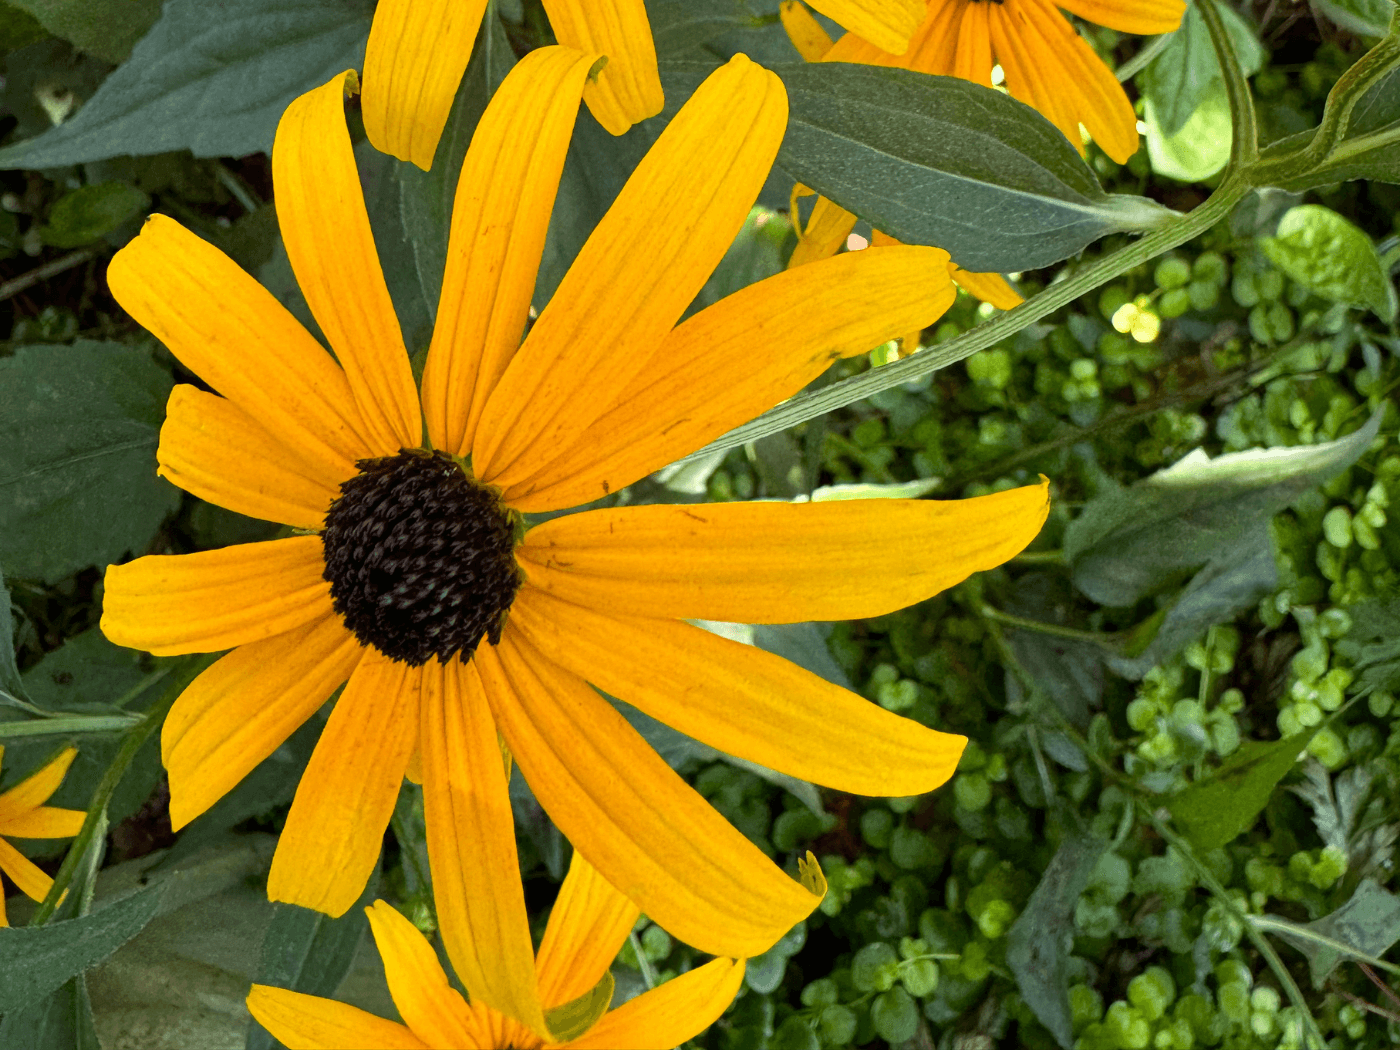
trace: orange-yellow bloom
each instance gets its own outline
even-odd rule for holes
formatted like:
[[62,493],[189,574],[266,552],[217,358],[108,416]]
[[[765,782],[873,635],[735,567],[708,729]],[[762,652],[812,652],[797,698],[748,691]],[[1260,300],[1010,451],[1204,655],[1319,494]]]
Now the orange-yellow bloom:
[[[86,815],[83,811],[43,805],[58,788],[77,753],[76,749],[69,747],[49,763],[17,785],[0,795],[0,870],[27,896],[36,902],[44,900],[52,885],[52,879],[4,838],[64,838],[76,835],[83,825]],[[0,892],[0,926],[8,925],[3,892]],[[5,748],[0,744],[0,762]]]
[[[487,0],[379,0],[366,51],[363,83],[363,115],[367,136],[377,149],[429,170],[487,6]],[[582,96],[596,119],[612,134],[622,134],[637,122],[660,113],[664,103],[653,39],[643,0],[543,0],[558,43],[606,57],[607,63],[586,86]]]
[[341,102],[349,73],[295,101],[281,120],[272,158],[276,200],[290,261],[335,360],[270,295],[224,255],[171,220],[156,215],[108,267],[116,299],[218,393],[176,386],[157,453],[162,474],[205,500],[302,530],[303,535],[189,555],[148,557],[107,570],[102,628],[113,641],[161,654],[233,650],[196,679],[172,707],[161,736],[176,828],[206,811],[346,682],[301,782],[271,866],[269,896],[341,915],[363,890],[405,772],[422,770],[430,861],[444,938],[472,998],[538,1028],[539,1001],[520,998],[532,968],[501,747],[511,753],[541,803],[583,856],[657,923],[702,951],[738,958],[760,954],[818,903],[818,885],[791,880],[666,765],[595,686],[720,749],[844,791],[903,796],[930,790],[950,777],[965,742],[896,716],[771,654],[722,639],[683,621],[700,618],[769,623],[875,616],[923,599],[1020,551],[1040,529],[1048,505],[1043,485],[967,500],[625,507],[587,511],[524,530],[523,514],[574,507],[620,490],[796,392],[832,362],[934,321],[953,299],[945,252],[920,246],[874,249],[783,272],[677,323],[741,228],[784,136],[787,97],[778,78],[740,55],[709,77],[656,140],[523,340],[538,263],[577,107],[596,56],[554,46],[526,55],[490,101],[461,169],[436,324],[418,392],[370,233]]
[[273,1035],[292,1050],[361,1050],[368,1047],[410,1050],[491,1050],[562,1047],[637,1050],[676,1047],[703,1031],[719,1017],[738,991],[745,968],[744,961],[719,957],[609,1011],[613,987],[609,967],[640,913],[635,905],[606,882],[577,852],[549,919],[537,959],[533,957],[526,930],[525,950],[534,958],[534,969],[517,976],[528,988],[525,995],[541,1002],[546,1020],[541,1027],[531,1028],[474,1000],[470,1003],[451,987],[431,945],[411,923],[382,900],[366,909],[394,1003],[404,1023],[397,1023],[332,1000],[256,984],[247,998],[250,1013]]

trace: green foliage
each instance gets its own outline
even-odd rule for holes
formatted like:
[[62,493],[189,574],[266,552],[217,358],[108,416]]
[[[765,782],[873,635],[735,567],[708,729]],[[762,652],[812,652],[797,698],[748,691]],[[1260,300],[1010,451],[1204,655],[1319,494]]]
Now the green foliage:
[[1289,210],[1280,220],[1276,237],[1260,239],[1261,248],[1273,263],[1288,276],[1329,300],[1368,306],[1385,321],[1393,319],[1396,311],[1395,292],[1372,241],[1364,232],[1330,209],[1315,205],[1303,205]]
[[127,60],[133,46],[154,24],[161,12],[161,0],[8,0],[13,6],[28,12],[48,31],[71,42],[74,46],[115,64]]
[[150,202],[147,195],[134,187],[119,181],[81,187],[61,197],[50,211],[48,224],[39,231],[45,243],[62,248],[78,247],[96,240],[112,232],[144,210]]

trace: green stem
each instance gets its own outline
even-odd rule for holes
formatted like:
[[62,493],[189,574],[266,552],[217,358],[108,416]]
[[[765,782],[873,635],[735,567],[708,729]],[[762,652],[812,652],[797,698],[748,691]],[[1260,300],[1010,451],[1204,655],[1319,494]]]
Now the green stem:
[[1115,76],[1121,84],[1126,82],[1149,65],[1170,43],[1174,36],[1174,31],[1154,37],[1148,41],[1129,59],[1115,70]]
[[980,612],[986,618],[1011,627],[1027,630],[1046,635],[1098,645],[1106,650],[1115,651],[1116,635],[1109,635],[1067,627],[1021,617],[1001,611],[983,602]]
[[1249,921],[1258,928],[1275,931],[1285,935],[1312,942],[1396,975],[1400,975],[1400,965],[1393,964],[1360,951],[1345,943],[1315,932],[1305,927],[1267,916],[1250,916]]
[[1252,96],[1227,31],[1213,0],[1197,0],[1196,8],[1207,26],[1222,74],[1232,119],[1232,138],[1230,159],[1225,178],[1252,166],[1258,160],[1258,139],[1257,122]]
[[879,392],[923,377],[995,344],[1134,267],[1196,237],[1221,221],[1252,188],[1243,178],[1227,178],[1204,204],[1062,280],[1053,284],[1028,301],[981,324],[953,340],[873,370],[794,397],[692,454],[687,460],[738,447],[867,398]]
[[648,990],[654,989],[656,985],[655,974],[644,951],[639,937],[634,929],[629,934],[629,940],[638,963],[640,974]]
[[1011,559],[1015,564],[1064,564],[1064,558],[1063,551],[1059,549],[1040,551],[1024,551]]
[[1322,119],[1305,153],[1314,165],[1331,160],[1346,135],[1355,106],[1378,81],[1390,73],[1400,59],[1400,7],[1392,12],[1388,35],[1342,74],[1329,93]]
[[1144,814],[1161,837],[1174,847],[1195,870],[1200,881],[1241,926],[1245,934],[1264,958],[1306,1026],[1305,1050],[1322,1050],[1326,1043],[1299,987],[1266,936],[1253,923],[1250,916],[1241,910],[1225,888],[1197,856],[1190,844],[1153,813],[1149,812]]
[[47,895],[35,912],[28,925],[41,926],[51,920],[58,905],[78,871],[83,859],[93,847],[106,824],[107,806],[140,749],[161,726],[170,708],[189,683],[216,659],[218,654],[185,657],[180,672],[158,701],[133,724],[128,723],[129,729],[120,748],[105,772],[91,799],[84,824],[70,846]]
[[141,716],[131,715],[90,716],[66,714],[47,717],[28,721],[0,723],[0,739],[69,734],[123,731],[129,729],[142,721]]

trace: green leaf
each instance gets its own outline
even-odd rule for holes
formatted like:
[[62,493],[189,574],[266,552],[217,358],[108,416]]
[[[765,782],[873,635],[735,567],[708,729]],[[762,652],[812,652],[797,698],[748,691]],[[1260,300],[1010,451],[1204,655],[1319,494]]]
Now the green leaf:
[[133,47],[151,27],[160,15],[161,0],[7,0],[11,4],[28,12],[49,32],[70,42],[76,47],[114,64],[126,61]]
[[[1180,132],[1197,108],[1213,94],[1223,94],[1223,82],[1218,61],[1206,23],[1193,5],[1187,8],[1180,27],[1174,32],[1169,43],[1138,77],[1138,84],[1145,99],[1152,105],[1160,134],[1170,138]],[[1229,7],[1217,5],[1244,75],[1253,75],[1261,68],[1265,53],[1250,26]]]
[[[774,67],[788,89],[791,119],[776,163],[791,176],[904,242],[942,246],[962,267],[977,272],[1007,272],[1051,265],[1110,232],[1151,229],[1175,214],[1143,198],[1106,194],[1072,144],[1042,116],[1009,96],[958,78],[930,76],[900,69],[840,63],[801,63]],[[662,78],[668,94],[684,91],[677,78]],[[692,79],[703,74],[692,64],[676,63],[672,70],[690,69]]]
[[277,121],[292,99],[347,68],[359,68],[372,12],[366,0],[167,0],[161,18],[133,49],[130,59],[114,72],[74,116],[40,136],[0,150],[0,168],[46,168],[94,161],[116,156],[152,154],[189,148],[197,157],[238,156],[271,149]]
[[1065,1050],[1074,1044],[1068,990],[1070,974],[1070,947],[1074,932],[1073,917],[1076,904],[1108,843],[1079,830],[1065,836],[1025,907],[1007,934],[1007,960],[1024,1001]]
[[913,1039],[918,1030],[919,1014],[917,1005],[907,991],[900,985],[878,995],[871,1005],[871,1018],[876,1034],[892,1045],[898,1046]]
[[161,902],[159,887],[150,887],[78,918],[37,927],[0,927],[0,1013],[7,1014],[40,1000],[81,972],[101,962],[138,933],[154,917]]
[[22,1047],[26,1050],[102,1050],[94,1025],[85,976],[79,974],[45,997],[6,1014],[0,1022],[0,1047]]
[[1337,213],[1323,206],[1307,204],[1290,209],[1280,220],[1276,236],[1260,239],[1261,247],[1270,260],[1291,278],[1323,297],[1338,302],[1367,305],[1386,322],[1394,319],[1396,312],[1396,296],[1388,274],[1369,236]]
[[178,506],[179,491],[156,475],[155,451],[165,403],[173,384],[169,373],[154,362],[148,349],[82,340],[71,346],[24,346],[0,362],[0,563],[13,575],[56,580],[88,565],[104,565],[128,552],[141,553],[167,514]]
[[1153,170],[1158,174],[1186,182],[1196,182],[1209,178],[1222,170],[1229,159],[1232,121],[1223,83],[1217,79],[1211,91],[1192,112],[1179,130],[1169,135],[1163,132],[1152,100],[1148,99],[1144,106],[1145,140]]
[[1271,743],[1247,741],[1212,773],[1169,797],[1165,804],[1187,837],[1199,850],[1208,851],[1223,846],[1251,827],[1269,799],[1275,786],[1291,769],[1315,733],[1316,729]]
[[21,700],[29,699],[18,669],[14,645],[15,633],[15,626],[9,590],[5,584],[3,570],[0,570],[0,689]]
[[555,1042],[566,1043],[581,1036],[593,1027],[607,1011],[612,1001],[615,985],[614,979],[610,971],[605,971],[603,976],[593,988],[574,1000],[547,1010],[545,1014],[546,1024]]
[[883,484],[877,483],[857,483],[822,486],[812,490],[810,502],[820,502],[877,498],[906,499],[917,499],[929,494],[941,486],[941,478],[926,478],[900,483]]
[[437,149],[432,169],[426,172],[411,164],[401,163],[396,167],[402,228],[413,250],[415,271],[431,318],[436,314],[446,256],[452,208],[461,168],[474,131],[490,99],[517,61],[499,19],[488,13]]
[[354,152],[364,198],[379,261],[409,356],[422,352],[424,361],[431,340],[435,302],[431,307],[425,299],[415,260],[415,244],[403,224],[400,203],[400,170],[413,167],[375,149],[365,138],[355,145]]
[[1362,695],[1378,690],[1400,691],[1400,597],[1370,601],[1351,607],[1352,626],[1348,634],[1335,645],[1336,652],[1350,663],[1356,675],[1354,690]]
[[1345,30],[1361,36],[1385,37],[1394,5],[1388,0],[1316,0],[1318,11],[1325,17]]
[[5,0],[0,0],[0,51],[8,52],[43,38],[47,33],[43,26],[28,12]]
[[91,243],[110,233],[148,207],[150,199],[144,192],[124,182],[109,182],[102,184],[82,187],[62,196],[50,210],[48,224],[40,230],[44,242],[55,247],[72,248]]
[[654,0],[646,6],[658,58],[663,59],[686,55],[714,38],[737,29],[752,27],[760,23],[760,16],[748,9],[748,5],[740,0]]
[[1065,531],[1064,550],[1077,589],[1102,605],[1129,606],[1162,585],[1214,561],[1220,553],[1305,492],[1350,466],[1364,453],[1379,431],[1382,414],[1377,412],[1367,424],[1347,437],[1317,445],[1253,450],[1223,455],[1213,460],[1199,449],[1172,466],[1126,488],[1118,488],[1093,498]]
[[[1400,939],[1400,898],[1388,892],[1369,877],[1360,883],[1351,899],[1335,911],[1313,922],[1301,926],[1273,916],[1269,916],[1271,928],[1294,927],[1300,932],[1295,934],[1279,929],[1283,936],[1308,958],[1314,987],[1320,990],[1336,966],[1354,952],[1364,957],[1379,958]],[[1309,933],[1322,940],[1308,937]]]
[[[373,900],[378,890],[380,873],[376,867],[359,899],[342,917],[335,919],[316,911],[290,904],[274,904],[272,918],[263,937],[260,963],[254,979],[256,983],[288,989],[310,995],[331,998],[352,964],[359,944],[368,925],[365,909]],[[246,1050],[270,1050],[280,1044],[260,1025],[252,1024],[246,1043]]]

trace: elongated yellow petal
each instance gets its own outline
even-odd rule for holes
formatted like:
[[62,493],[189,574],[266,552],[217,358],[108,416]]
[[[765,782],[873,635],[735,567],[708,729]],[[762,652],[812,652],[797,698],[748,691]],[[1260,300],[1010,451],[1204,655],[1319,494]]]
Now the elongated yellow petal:
[[571,1002],[592,989],[608,970],[640,915],[636,905],[609,883],[575,849],[568,872],[553,906],[540,948],[536,966],[541,1001],[549,1008]]
[[110,565],[106,575],[102,629],[111,642],[163,656],[219,651],[286,632],[323,616],[330,610],[329,583],[322,578],[324,566],[321,539],[316,536],[302,536],[241,545],[184,555],[147,556],[123,565]]
[[0,837],[0,870],[14,882],[18,889],[32,900],[40,901],[44,899],[52,885],[52,879],[6,840]]
[[1056,5],[1089,21],[1123,32],[1138,34],[1157,34],[1171,32],[1179,27],[1186,8],[1184,0],[1056,0]]
[[[285,989],[254,984],[246,1000],[249,1011],[257,1021],[290,1050],[354,1050],[372,1047],[381,1050],[432,1050],[430,1044],[418,1038],[405,1026],[340,1002]],[[478,1044],[462,1043],[463,1048],[477,1050]]]
[[169,774],[171,823],[177,831],[209,808],[274,751],[346,681],[362,656],[362,648],[333,612],[320,619],[285,634],[239,647],[202,672],[176,700],[162,728],[162,760]]
[[451,986],[432,946],[414,925],[384,901],[378,900],[366,909],[372,934],[383,963],[389,991],[400,1016],[416,1035],[435,1047],[479,1046],[467,1001]]
[[267,885],[269,900],[298,904],[338,918],[356,901],[375,865],[413,747],[417,741],[421,670],[395,662],[369,647],[355,669],[334,708],[302,778],[274,854]]
[[614,135],[624,134],[633,124],[660,113],[665,103],[651,30],[643,0],[544,0],[544,7],[560,44],[585,52],[605,55],[609,61],[594,81],[584,89],[583,98],[597,122]]
[[676,621],[639,618],[610,610],[590,609],[533,593],[512,614],[512,621],[540,652],[549,652],[562,666],[662,722],[720,750],[840,791],[868,795],[907,796],[929,792],[951,778],[966,742],[964,737],[940,733],[886,710],[775,655]]
[[86,819],[86,812],[58,807],[39,806],[0,822],[0,835],[22,838],[67,838],[77,835]]
[[310,308],[344,369],[365,426],[363,435],[378,456],[421,444],[421,419],[417,393],[398,320],[383,275],[368,218],[344,114],[344,94],[357,86],[354,72],[346,72],[291,102],[279,122],[271,158],[280,228],[290,262]]
[[482,21],[488,0],[382,0],[376,7],[365,55],[362,100],[362,111],[366,134],[376,149],[429,170]]
[[158,448],[159,474],[200,498],[239,513],[300,528],[320,529],[328,504],[339,495],[339,484],[355,474],[355,465],[346,459],[340,472],[318,471],[315,461],[298,456],[229,400],[181,383],[172,390]]
[[596,57],[556,46],[532,51],[507,75],[478,123],[457,184],[446,265],[431,346],[423,376],[423,408],[432,445],[456,455],[467,454],[486,401],[519,346],[526,323],[549,220],[587,73]]
[[936,248],[899,248],[853,252],[752,284],[702,311],[675,328],[610,409],[583,432],[576,444],[530,479],[505,491],[505,502],[525,512],[584,504],[613,492],[686,455],[799,391],[837,359],[863,353],[910,329],[930,325],[954,302],[955,290],[947,276],[948,254]]
[[626,609],[633,615],[755,623],[774,623],[861,618],[885,614],[925,599],[979,571],[999,565],[1023,549],[1038,532],[1049,509],[1046,485],[1035,485],[968,500],[869,500],[797,504],[779,502],[641,506],[591,511],[549,521],[530,531],[516,553],[530,583],[564,600],[599,609]]
[[833,45],[833,39],[813,16],[801,0],[783,0],[779,7],[780,19],[789,38],[804,60],[810,62],[820,61]]
[[481,479],[506,487],[534,473],[541,451],[571,444],[639,371],[698,292],[737,234],[770,168],[787,122],[786,96],[779,78],[739,55],[709,77],[664,130],[588,240],[489,398],[472,446],[473,465]]
[[819,196],[798,243],[789,259],[788,268],[792,269],[833,256],[843,247],[857,220],[855,215],[826,198]]
[[965,6],[963,16],[959,25],[952,75],[990,88],[993,63],[989,33],[988,10],[992,4],[973,0]]
[[423,750],[424,800],[428,850],[440,926],[450,959],[472,999],[518,1019],[542,1035],[547,1031],[536,985],[533,947],[517,859],[512,812],[496,727],[474,663],[465,665],[455,659],[447,665],[425,664],[421,738]]
[[813,8],[883,50],[898,56],[905,51],[911,37],[925,13],[925,0],[809,0]]
[[68,747],[30,776],[0,795],[0,834],[16,834],[4,830],[5,822],[33,809],[47,801],[58,788],[77,754],[76,748]]
[[508,625],[500,646],[479,648],[474,658],[496,719],[533,791],[558,827],[599,872],[666,930],[701,951],[747,957],[761,953],[814,908],[820,899],[789,878],[687,785],[613,708],[580,679],[553,665]]
[[344,373],[320,345],[276,299],[228,257],[166,216],[152,215],[137,236],[114,256],[106,271],[109,287],[116,300],[134,319],[164,343],[179,360],[297,454],[312,460],[317,471],[333,473],[371,453],[362,434],[364,427]]
[[[909,49],[892,63],[901,67],[936,75],[951,75],[957,61],[957,44],[961,31],[962,18],[972,4],[967,0],[930,0],[923,22],[912,37]],[[866,61],[864,57],[841,59],[848,61]],[[990,64],[987,71],[990,76]]]
[[954,266],[950,266],[951,277],[955,283],[979,299],[1003,310],[1009,310],[1020,304],[1024,300],[1000,273],[973,273]]
[[652,1048],[677,1046],[698,1035],[718,1019],[737,994],[745,971],[745,961],[719,958],[640,995],[607,1014],[582,1037],[561,1045],[582,1050],[648,1050]]

